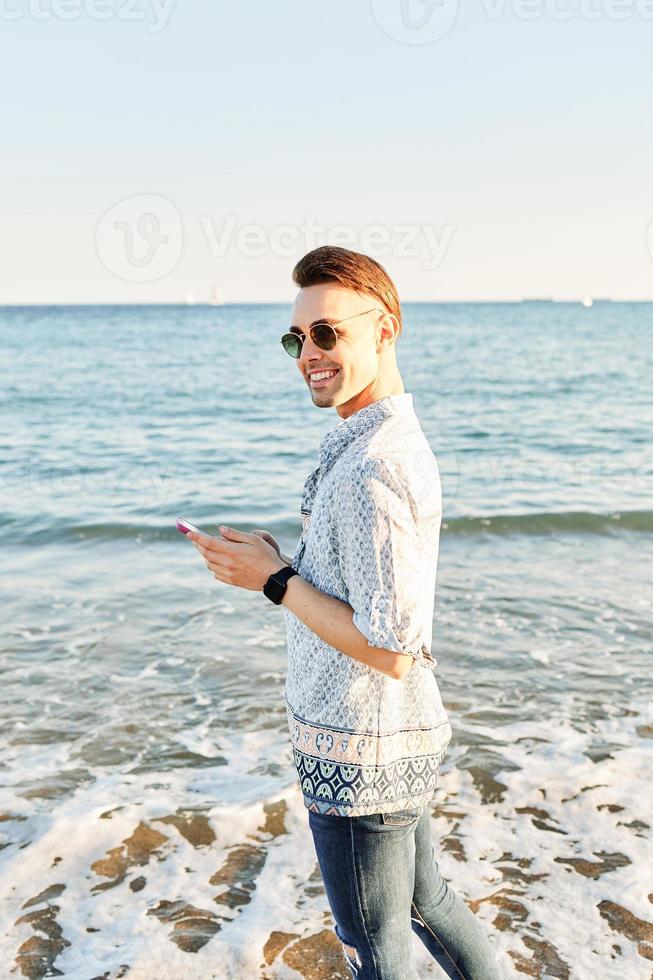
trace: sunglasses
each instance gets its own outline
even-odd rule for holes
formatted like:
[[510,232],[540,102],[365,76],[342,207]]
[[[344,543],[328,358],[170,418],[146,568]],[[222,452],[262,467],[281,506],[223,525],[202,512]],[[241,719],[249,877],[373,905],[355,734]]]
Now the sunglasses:
[[[329,350],[336,346],[338,338],[334,326],[351,319],[373,312],[378,309],[383,312],[380,308],[372,308],[372,309],[355,314],[338,321],[317,321],[310,326],[309,331],[313,343],[322,350]],[[291,328],[290,332],[285,333],[281,339],[282,346],[290,356],[297,358],[301,356],[305,335],[295,328]]]

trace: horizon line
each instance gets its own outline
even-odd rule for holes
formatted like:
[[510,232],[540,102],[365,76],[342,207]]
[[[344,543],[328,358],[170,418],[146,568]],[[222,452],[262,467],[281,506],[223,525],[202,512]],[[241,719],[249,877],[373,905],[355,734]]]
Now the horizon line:
[[[238,306],[292,306],[292,300],[237,300],[220,303],[202,302],[190,302],[183,301],[70,301],[18,302],[0,303],[0,309],[71,307],[173,307],[219,309],[223,307]],[[524,297],[509,299],[452,299],[402,300],[401,305],[488,305],[529,304],[585,305],[585,298],[561,299],[545,297]],[[636,298],[588,297],[593,305],[601,303],[653,303],[653,298]]]

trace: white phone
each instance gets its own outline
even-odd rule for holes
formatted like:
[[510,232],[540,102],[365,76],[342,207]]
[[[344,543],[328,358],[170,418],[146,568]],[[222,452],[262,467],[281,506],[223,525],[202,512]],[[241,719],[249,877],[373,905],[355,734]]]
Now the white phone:
[[177,518],[176,523],[176,527],[181,533],[186,534],[190,531],[191,532],[209,536],[208,533],[197,527],[188,521],[182,518]]

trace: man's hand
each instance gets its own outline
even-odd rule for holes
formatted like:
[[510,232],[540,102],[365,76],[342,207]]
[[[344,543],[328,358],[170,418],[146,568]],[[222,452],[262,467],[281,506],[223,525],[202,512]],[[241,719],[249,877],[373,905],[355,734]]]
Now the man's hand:
[[276,550],[278,555],[281,556],[280,546],[274,537],[268,531],[259,529],[255,529],[250,533],[257,535],[267,542]]
[[261,592],[269,576],[287,565],[276,548],[259,534],[242,532],[225,526],[220,526],[221,537],[214,537],[190,532],[186,535],[204,558],[208,568],[219,581],[238,587]]
[[292,558],[281,553],[279,544],[273,536],[267,531],[259,529],[255,529],[252,533],[258,535],[272,545],[276,550],[285,565],[292,565]]

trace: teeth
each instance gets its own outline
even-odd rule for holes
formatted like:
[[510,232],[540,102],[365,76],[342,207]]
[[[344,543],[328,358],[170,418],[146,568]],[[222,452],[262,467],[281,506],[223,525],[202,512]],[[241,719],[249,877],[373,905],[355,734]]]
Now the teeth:
[[332,370],[334,371],[329,371],[314,373],[310,376],[312,381],[321,380],[325,378],[333,376],[338,371]]

